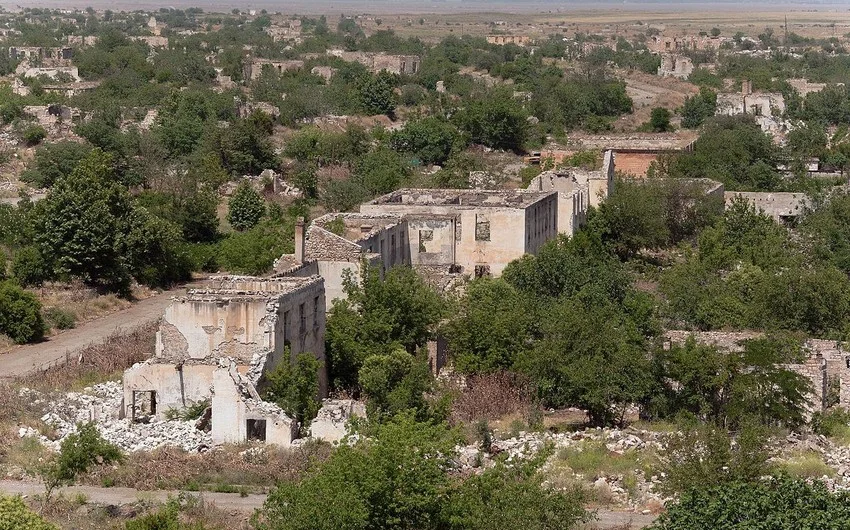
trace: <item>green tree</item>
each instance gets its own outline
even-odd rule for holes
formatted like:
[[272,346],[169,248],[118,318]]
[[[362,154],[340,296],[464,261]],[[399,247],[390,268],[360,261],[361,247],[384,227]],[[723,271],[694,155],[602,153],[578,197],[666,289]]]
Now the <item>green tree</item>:
[[33,530],[57,530],[56,526],[46,521],[41,517],[29,509],[23,501],[20,496],[12,496],[0,495],[0,530],[18,530],[22,529]]
[[327,322],[326,346],[329,363],[329,372],[335,388],[351,389],[356,387],[358,374],[363,362],[371,355],[388,354],[401,347],[411,355],[424,345],[443,312],[443,302],[439,295],[419,277],[415,271],[408,267],[393,267],[381,278],[380,270],[363,263],[361,267],[360,279],[349,273],[344,280],[345,299],[334,300]]
[[372,195],[379,195],[391,192],[399,188],[405,178],[410,175],[410,168],[400,155],[391,149],[383,148],[378,149],[361,157],[356,163],[353,181]]
[[98,465],[108,465],[114,462],[120,462],[123,456],[118,448],[104,439],[94,423],[90,422],[85,424],[78,424],[76,432],[65,437],[62,441],[59,454],[44,464],[38,473],[44,482],[46,491],[43,501],[45,505],[48,503],[52,492],[59,486],[72,483],[77,476]]
[[362,78],[359,83],[359,102],[362,109],[367,115],[371,115],[384,114],[391,117],[394,114],[396,105],[396,97],[394,91],[396,85],[396,81],[393,75],[383,71],[376,75],[367,75]]
[[290,356],[288,348],[284,350],[283,359],[277,368],[273,371],[266,373],[267,384],[264,399],[276,403],[299,423],[302,435],[308,435],[308,424],[318,413],[320,406],[318,399],[319,393],[319,371],[321,367],[320,363],[313,354],[305,352],[298,354],[293,363],[288,362]]
[[16,281],[23,286],[41,286],[49,276],[46,264],[37,247],[31,245],[18,250],[15,254],[12,264],[12,273]]
[[498,462],[495,467],[462,481],[456,481],[449,492],[442,516],[446,523],[446,528],[453,530],[485,530],[499,527],[537,530],[574,528],[577,524],[590,522],[591,516],[581,505],[585,495],[577,488],[562,490],[544,486],[545,475],[538,470],[543,461],[539,458],[530,462],[521,462],[510,465]]
[[21,344],[40,340],[44,335],[45,327],[41,313],[41,304],[33,294],[25,291],[11,281],[0,281],[0,333],[7,336],[17,343]]
[[482,144],[491,148],[521,151],[528,137],[529,127],[527,119],[528,115],[519,102],[513,98],[511,92],[500,90],[480,98],[473,98],[465,102],[465,106],[456,113],[454,120],[460,129],[468,133],[472,142]]
[[447,121],[434,116],[431,116],[408,122],[403,129],[392,134],[390,141],[394,149],[401,152],[411,153],[425,164],[443,164],[449,159],[453,152],[460,151],[466,147],[467,141],[454,125]]
[[91,150],[89,146],[77,142],[67,141],[44,144],[36,149],[34,158],[25,171],[21,176],[22,180],[29,183],[38,188],[49,188],[58,180],[69,175],[84,158],[88,155]]
[[727,352],[712,346],[699,345],[691,338],[682,346],[674,345],[668,350],[659,352],[656,357],[670,403],[668,412],[671,416],[686,412],[703,421],[708,421],[734,430],[747,423],[796,428],[805,422],[806,409],[812,389],[807,378],[785,367],[800,357],[800,345],[788,349],[780,337],[746,340],[739,351]]
[[501,279],[480,278],[470,282],[456,309],[455,314],[444,330],[456,369],[465,374],[495,371],[512,368],[517,358],[530,345],[537,320],[533,303],[510,284]]
[[238,231],[242,231],[249,230],[257,225],[263,216],[266,210],[262,197],[258,194],[248,182],[242,182],[235,190],[228,203],[228,210],[227,219],[231,226]]
[[283,254],[293,252],[294,222],[291,218],[284,222],[265,219],[256,226],[249,230],[230,234],[219,243],[218,247],[217,260],[222,269],[233,273],[257,275],[266,273],[271,269],[273,262]]
[[156,217],[143,208],[135,207],[130,213],[127,220],[129,228],[123,241],[128,268],[133,276],[140,282],[150,286],[166,287],[176,282],[188,280],[192,271],[189,259],[182,246],[182,235],[179,227],[168,221]]
[[649,124],[650,129],[654,132],[667,132],[673,129],[670,120],[672,115],[669,110],[662,107],[657,107],[652,109]]
[[686,128],[696,128],[700,126],[709,118],[715,115],[717,102],[717,94],[712,90],[702,86],[699,93],[695,95],[687,97],[682,108],[682,126]]
[[447,471],[453,452],[454,441],[443,424],[416,423],[410,416],[402,416],[391,422],[377,426],[370,437],[361,439],[353,445],[342,445],[333,452],[329,459],[318,466],[299,482],[281,482],[270,494],[253,522],[259,530],[279,530],[398,529],[414,528],[423,529],[439,528],[439,517],[443,502],[442,494],[449,482]]
[[416,358],[403,350],[399,349],[386,354],[375,354],[366,358],[358,373],[358,382],[367,399],[367,404],[370,421],[393,417],[402,412],[412,412],[421,421],[428,420],[432,415],[425,398],[425,393],[431,389],[432,378],[427,362]]
[[112,170],[112,157],[96,149],[84,159],[69,176],[57,181],[45,199],[37,203],[34,212],[36,231],[36,243],[47,264],[51,267],[52,274],[61,277],[80,277],[87,283],[122,290],[128,286],[130,277],[122,247],[122,237],[128,230],[126,215],[133,208],[127,191],[114,181]]
[[670,175],[675,177],[708,178],[722,182],[727,191],[775,191],[781,183],[781,177],[775,169],[778,162],[778,150],[768,135],[764,133],[751,116],[717,116],[707,122],[700,137],[695,143],[693,152],[679,155],[669,167]]
[[680,431],[666,436],[661,457],[663,462],[662,467],[665,478],[662,488],[667,492],[681,494],[697,489],[708,488],[739,481],[753,482],[770,473],[770,458],[774,455],[769,446],[768,432],[763,428],[746,425],[735,434],[731,434],[726,429],[712,425],[703,425],[699,426],[687,425]]
[[631,259],[645,249],[652,250],[676,245],[683,241],[695,238],[702,230],[716,222],[723,213],[723,198],[706,193],[707,185],[702,182],[685,181],[680,179],[649,179],[645,181],[636,181],[632,179],[618,179],[615,185],[616,192],[610,196],[595,210],[591,211],[588,222],[589,229],[599,234],[621,259]]

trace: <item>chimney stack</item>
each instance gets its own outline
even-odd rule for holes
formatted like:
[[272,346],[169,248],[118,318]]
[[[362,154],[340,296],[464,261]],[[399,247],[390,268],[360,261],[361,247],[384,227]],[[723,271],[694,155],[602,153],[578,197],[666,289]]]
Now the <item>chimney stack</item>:
[[300,263],[304,263],[305,253],[305,223],[303,217],[298,217],[295,224],[295,258]]

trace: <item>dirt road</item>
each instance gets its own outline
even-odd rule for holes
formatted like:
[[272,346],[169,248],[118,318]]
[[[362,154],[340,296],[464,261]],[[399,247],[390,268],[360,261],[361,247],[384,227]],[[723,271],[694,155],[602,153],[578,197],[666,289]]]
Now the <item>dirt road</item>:
[[184,292],[185,288],[181,287],[160,293],[140,301],[128,308],[89,322],[49,338],[43,342],[16,347],[4,354],[0,354],[0,380],[24,376],[31,372],[64,362],[80,350],[93,343],[101,342],[115,332],[130,330],[159,319],[170,302],[171,297]]
[[[129,488],[108,488],[88,486],[73,486],[58,490],[68,497],[83,493],[90,503],[105,505],[117,505],[133,503],[140,500],[151,500],[163,502],[169,498],[177,496],[180,492],[163,490],[153,491],[142,491]],[[202,492],[203,500],[225,511],[236,511],[249,516],[256,509],[260,508],[266,499],[266,495],[252,494],[243,497],[239,494],[226,493]],[[620,530],[645,528],[653,522],[656,516],[600,510],[597,514],[597,521],[588,525],[586,529],[615,529]],[[13,495],[18,494],[28,496],[41,494],[44,490],[40,483],[27,481],[0,480],[0,492]]]

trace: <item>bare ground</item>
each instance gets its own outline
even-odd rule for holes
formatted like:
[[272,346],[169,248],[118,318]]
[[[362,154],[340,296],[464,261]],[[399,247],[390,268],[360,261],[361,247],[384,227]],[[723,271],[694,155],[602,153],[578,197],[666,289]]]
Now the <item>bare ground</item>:
[[172,297],[184,292],[185,288],[181,287],[166,291],[137,302],[127,309],[112,313],[102,318],[88,322],[78,327],[56,335],[38,343],[14,347],[8,353],[0,354],[0,380],[18,378],[57,364],[61,364],[84,348],[94,343],[100,342],[117,333],[130,331],[146,324],[159,320]]

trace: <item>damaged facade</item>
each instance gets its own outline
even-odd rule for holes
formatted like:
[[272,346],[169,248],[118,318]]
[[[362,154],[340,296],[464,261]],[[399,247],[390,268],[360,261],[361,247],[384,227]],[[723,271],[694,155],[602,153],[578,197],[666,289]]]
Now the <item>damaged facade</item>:
[[557,222],[558,232],[567,235],[572,236],[578,228],[584,224],[589,206],[598,207],[613,189],[614,183],[615,168],[613,152],[609,150],[604,153],[602,169],[598,171],[569,168],[558,169],[544,172],[532,179],[527,189],[542,192],[554,191],[558,192],[558,218]]
[[229,277],[212,278],[208,287],[188,291],[186,296],[175,298],[165,312],[158,333],[154,357],[127,370],[123,377],[124,395],[122,415],[137,422],[150,417],[162,418],[171,410],[179,411],[207,400],[211,401],[212,436],[215,443],[239,442],[254,438],[284,446],[289,445],[297,433],[297,424],[273,404],[262,402],[257,389],[264,385],[263,374],[284,362],[290,362],[301,352],[313,353],[322,365],[319,375],[320,396],[327,395],[327,381],[324,359],[325,307],[323,279],[317,276],[275,278]]
[[804,214],[809,203],[809,199],[805,193],[782,192],[734,192],[725,192],[725,201],[727,206],[737,198],[742,198],[752,204],[759,210],[766,214],[781,224],[792,222]]
[[745,114],[752,115],[763,131],[771,133],[776,133],[782,130],[784,126],[781,119],[786,107],[783,95],[779,93],[759,92],[753,92],[751,81],[743,80],[740,94],[734,93],[718,94],[716,114],[729,116]]
[[304,67],[304,61],[300,60],[276,60],[256,58],[245,64],[243,74],[244,79],[251,80],[257,80],[261,75],[264,68],[269,68],[280,74],[281,73],[292,70],[297,70]]
[[661,58],[661,63],[656,74],[662,77],[675,77],[681,79],[687,79],[693,73],[694,65],[691,59],[685,56],[670,54],[663,54]]
[[361,64],[374,73],[379,73],[383,71],[396,74],[407,74],[411,75],[415,74],[419,71],[421,60],[419,56],[411,55],[395,55],[387,54],[382,52],[378,53],[357,51],[329,50],[328,55],[338,57],[347,62],[356,62]]

